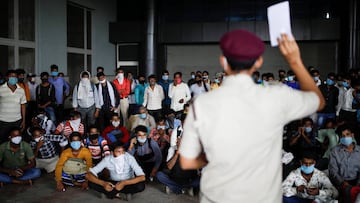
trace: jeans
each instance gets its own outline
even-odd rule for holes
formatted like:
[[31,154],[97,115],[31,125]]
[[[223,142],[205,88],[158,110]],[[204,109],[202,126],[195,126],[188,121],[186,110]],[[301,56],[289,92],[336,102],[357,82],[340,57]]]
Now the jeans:
[[177,194],[181,194],[183,188],[195,187],[199,187],[200,183],[200,177],[198,176],[197,178],[186,184],[179,184],[170,178],[169,175],[161,171],[160,171],[156,174],[156,178],[163,184],[169,187],[171,190],[172,191]]
[[92,106],[88,108],[83,108],[79,107],[77,110],[81,113],[81,118],[82,122],[85,126],[85,129],[87,129],[87,127],[95,124],[95,120],[94,115],[96,109],[94,104],[93,106]]
[[318,113],[318,122],[317,120],[318,129],[322,128],[325,123],[327,119],[332,118],[330,119],[334,119],[336,118],[336,114],[334,113]]
[[[23,175],[15,179],[23,181],[35,179],[40,177],[41,175],[41,170],[37,168],[33,168],[26,170]],[[12,183],[14,177],[9,176],[9,175],[4,173],[0,173],[0,182],[5,183]]]
[[53,121],[54,124],[56,124],[56,118],[55,111],[53,107],[49,107],[49,106],[44,109],[50,120]]
[[[143,182],[136,183],[131,185],[126,185],[123,189],[119,191],[114,188],[113,190],[109,192],[104,189],[103,186],[90,182],[89,183],[89,187],[101,193],[103,193],[109,198],[114,198],[117,193],[133,194],[135,193],[142,192],[145,188],[145,183]],[[114,181],[109,181],[112,182],[114,185],[118,182]]]

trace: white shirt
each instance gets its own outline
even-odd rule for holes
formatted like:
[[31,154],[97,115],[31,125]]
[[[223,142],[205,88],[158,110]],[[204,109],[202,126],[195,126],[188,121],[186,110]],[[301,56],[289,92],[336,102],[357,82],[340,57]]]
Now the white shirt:
[[130,94],[128,96],[129,104],[136,104],[135,96],[134,92],[137,85],[138,83],[139,85],[139,81],[136,79],[132,79],[131,85],[130,89],[131,88]]
[[88,96],[81,99],[78,99],[78,85],[80,84],[77,84],[74,88],[73,92],[73,96],[72,103],[73,108],[88,108],[94,105],[95,103],[95,107],[99,109],[101,108],[99,98],[98,92],[95,85],[91,84],[91,86],[88,90],[87,94]]
[[[302,176],[300,168],[298,168],[290,173],[287,177],[282,184],[283,191],[283,195],[287,197],[296,196],[303,198],[310,199],[315,199],[319,200],[324,203],[327,203],[334,199],[338,196],[338,192],[332,184],[326,174],[319,170],[315,168],[312,176],[309,182]],[[319,188],[319,195],[313,196],[307,194],[306,192],[304,193],[297,192],[296,187],[300,186],[305,184],[305,187],[315,187]]]
[[21,104],[25,104],[27,102],[24,89],[20,87],[20,86],[16,84],[17,87],[13,93],[10,88],[6,85],[8,84],[6,83],[0,86],[0,121],[7,122],[14,122],[19,120],[22,119],[21,110]]
[[206,93],[206,92],[210,90],[210,85],[207,83],[205,83],[206,87],[207,87],[207,91],[206,90],[203,81],[200,85],[200,86],[196,83],[192,85],[191,84],[190,90],[193,95],[193,97],[195,97],[201,94]]
[[344,101],[341,108],[343,110],[351,112],[356,112],[357,110],[352,108],[352,103],[354,98],[352,94],[354,90],[355,89],[351,88],[347,90],[344,95]]
[[145,88],[144,95],[144,99],[143,106],[147,107],[148,110],[157,110],[162,109],[162,100],[165,98],[164,93],[162,86],[155,84],[154,89],[153,89],[149,86]]
[[[171,103],[170,108],[176,111],[174,112],[183,110],[183,106],[191,99],[191,94],[189,88],[186,84],[182,82],[182,83],[179,84],[175,86],[174,85],[172,82],[169,86],[169,90],[168,95],[171,100]],[[182,98],[184,101],[183,103],[179,103],[179,102]]]
[[338,87],[339,91],[338,99],[338,103],[336,107],[336,115],[339,116],[340,111],[345,101],[345,94],[347,90],[345,87]]
[[[283,127],[290,121],[302,118],[315,112],[319,105],[319,98],[315,93],[294,90],[285,85],[273,85],[266,87],[256,85],[249,75],[238,74],[230,76],[223,82],[222,87],[199,96],[190,107],[184,126],[184,132],[180,149],[180,153],[184,158],[195,159],[204,150],[209,163],[203,170],[201,181],[201,191],[204,195],[200,202],[266,202],[277,203],[282,202],[281,178],[282,174],[281,160]],[[273,115],[277,115],[276,120]]]
[[134,178],[134,174],[135,172],[136,176],[140,176],[145,175],[142,169],[138,164],[133,156],[126,152],[125,155],[125,159],[123,171],[125,172],[119,174],[119,173],[116,172],[114,161],[114,157],[113,155],[107,156],[100,161],[102,162],[98,163],[95,167],[89,169],[89,170],[93,175],[97,176],[97,174],[101,172],[104,168],[108,169],[110,173],[110,179],[113,181],[120,181],[127,180],[133,178]]
[[35,83],[31,83],[29,80],[27,83],[29,88],[30,96],[30,101],[36,101],[36,87],[39,85]]

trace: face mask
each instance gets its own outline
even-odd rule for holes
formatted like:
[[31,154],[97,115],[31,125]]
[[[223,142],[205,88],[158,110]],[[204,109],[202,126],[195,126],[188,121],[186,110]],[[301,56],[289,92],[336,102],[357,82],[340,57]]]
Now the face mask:
[[74,120],[70,120],[70,124],[71,123],[75,125],[79,125],[81,121],[80,117],[79,119]]
[[168,75],[163,75],[162,78],[164,80],[168,80],[169,75],[168,77]]
[[107,81],[105,79],[98,82],[102,83],[101,84],[105,83]]
[[112,125],[115,127],[118,127],[120,125],[120,121],[112,121]]
[[139,82],[140,84],[144,84],[146,82],[144,80],[140,80]]
[[8,82],[9,85],[16,85],[18,81],[19,80],[15,77],[9,77]]
[[43,78],[42,80],[41,78],[42,83],[44,83],[48,82],[48,79],[47,78]]
[[346,81],[342,82],[342,86],[345,87],[349,87],[349,86],[348,82],[344,82]]
[[121,154],[115,157],[113,158],[118,161],[119,160],[123,159],[125,156],[125,154]]
[[314,77],[314,79],[313,77],[314,81],[318,81],[319,79],[319,77]]
[[87,78],[81,78],[81,82],[84,83],[88,82],[90,80]]
[[90,140],[97,140],[99,136],[99,134],[90,134],[89,137]]
[[165,130],[165,126],[157,126],[158,131],[160,129],[161,129]]
[[33,77],[29,80],[32,82],[35,82],[36,80],[37,79]]
[[310,133],[312,130],[312,128],[310,127],[305,127],[305,131],[306,133]]
[[51,76],[56,77],[58,76],[58,72],[57,71],[53,71],[52,73],[51,71]]
[[80,149],[81,145],[81,142],[79,141],[72,141],[70,144],[72,149],[73,148],[75,150],[76,150]]
[[137,137],[137,141],[141,143],[145,143],[147,139],[145,136],[145,138]]
[[208,80],[208,76],[202,76],[202,78],[206,80],[207,78]]
[[24,82],[24,78],[18,78],[18,80],[21,84],[22,83]]
[[118,73],[116,77],[120,79],[123,79],[124,77],[124,73]]
[[21,136],[18,136],[11,138],[11,142],[18,145],[18,143],[19,145],[22,140],[22,137]]
[[326,81],[326,84],[331,86],[334,85],[334,81],[328,78]]
[[314,168],[315,165],[313,164],[309,166],[301,165],[301,171],[306,174],[311,174],[314,170],[315,166]]
[[142,119],[145,119],[147,115],[145,114],[147,113],[143,113],[138,116]]
[[220,80],[219,79],[215,79],[214,82],[216,83],[220,83]]
[[153,81],[149,83],[151,84],[149,85],[155,85],[157,83]]
[[340,143],[346,146],[349,146],[351,143],[352,145],[353,139],[352,137],[343,137],[341,138],[340,139]]
[[35,142],[39,142],[39,141],[43,140],[44,136],[41,136],[34,139]]
[[294,80],[294,76],[288,76],[288,81],[293,81]]
[[194,79],[195,79],[195,75],[191,75],[191,78]]
[[183,81],[180,79],[178,79],[176,80],[177,84],[179,84]]

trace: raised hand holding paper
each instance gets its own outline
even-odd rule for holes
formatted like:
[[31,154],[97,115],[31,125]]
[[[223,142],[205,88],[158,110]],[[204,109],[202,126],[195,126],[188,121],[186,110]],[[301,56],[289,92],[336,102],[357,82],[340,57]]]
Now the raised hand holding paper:
[[291,30],[289,2],[285,1],[271,6],[267,8],[267,11],[268,19],[270,36],[271,46],[278,46],[278,43],[277,39],[280,38],[281,34],[287,34],[291,40],[292,39],[293,39],[292,31]]

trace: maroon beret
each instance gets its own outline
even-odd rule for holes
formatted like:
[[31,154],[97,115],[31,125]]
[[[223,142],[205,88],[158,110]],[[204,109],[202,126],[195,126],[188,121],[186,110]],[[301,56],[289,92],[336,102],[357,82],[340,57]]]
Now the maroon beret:
[[265,47],[263,41],[258,37],[254,34],[245,30],[235,30],[228,32],[223,35],[220,41],[220,47],[225,57],[231,59],[238,61],[248,61],[255,60],[263,54]]

